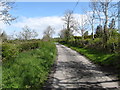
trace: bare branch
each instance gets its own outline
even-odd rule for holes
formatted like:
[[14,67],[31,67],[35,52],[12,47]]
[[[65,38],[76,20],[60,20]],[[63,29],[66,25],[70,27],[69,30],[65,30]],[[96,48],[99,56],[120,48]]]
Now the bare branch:
[[6,0],[7,1],[1,0],[0,1],[0,20],[4,22],[5,24],[9,24],[10,26],[10,22],[14,21],[16,18],[12,16],[9,12],[13,7],[12,7],[14,3],[15,2],[9,2]]

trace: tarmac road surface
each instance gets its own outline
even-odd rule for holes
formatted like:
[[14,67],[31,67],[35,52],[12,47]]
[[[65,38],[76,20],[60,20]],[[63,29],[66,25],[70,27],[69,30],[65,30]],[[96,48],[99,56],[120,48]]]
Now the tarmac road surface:
[[75,51],[65,46],[60,44],[56,44],[56,46],[58,50],[58,56],[55,68],[55,71],[53,71],[49,78],[51,78],[48,81],[49,84],[47,84],[47,90],[48,90],[48,88],[52,90],[84,90],[110,90],[120,90],[120,82],[116,77],[111,74],[105,72],[100,69],[101,67],[97,65],[96,65],[91,62],[86,58]]

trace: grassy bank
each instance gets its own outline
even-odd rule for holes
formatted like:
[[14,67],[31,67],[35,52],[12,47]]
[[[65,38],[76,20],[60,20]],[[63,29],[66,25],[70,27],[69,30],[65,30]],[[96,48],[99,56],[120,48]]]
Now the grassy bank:
[[41,88],[44,84],[47,79],[48,75],[50,71],[50,69],[53,64],[56,57],[56,48],[54,44],[50,42],[42,42],[38,45],[40,45],[40,47],[36,49],[33,49],[28,51],[24,51],[18,54],[16,58],[12,60],[9,60],[3,63],[2,70],[3,68],[2,82],[3,80],[2,84],[3,88]]
[[95,63],[109,68],[109,67],[113,67],[116,71],[116,73],[117,71],[119,75],[118,75],[120,78],[120,72],[119,74],[120,70],[120,54],[118,53],[107,53],[103,51],[103,52],[95,50],[96,49],[85,48],[75,47],[68,44],[63,44],[69,47],[74,50],[76,50],[76,51],[90,59],[91,61]]

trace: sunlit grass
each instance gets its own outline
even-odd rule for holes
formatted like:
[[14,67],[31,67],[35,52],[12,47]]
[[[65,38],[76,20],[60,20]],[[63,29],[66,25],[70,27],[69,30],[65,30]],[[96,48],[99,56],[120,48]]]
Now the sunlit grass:
[[48,75],[50,71],[50,69],[54,62],[56,55],[56,48],[54,44],[52,43],[47,42],[43,42],[42,44],[41,42],[41,47],[37,49],[24,52],[20,53],[15,60],[8,61],[4,63],[3,64],[3,79],[2,77],[3,84],[3,88],[41,88],[44,84],[47,79]]

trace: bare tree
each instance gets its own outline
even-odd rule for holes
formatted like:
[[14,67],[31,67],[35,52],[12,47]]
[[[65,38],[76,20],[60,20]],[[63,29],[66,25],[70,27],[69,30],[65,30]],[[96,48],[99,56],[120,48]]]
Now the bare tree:
[[44,33],[43,39],[46,40],[51,40],[52,36],[55,32],[53,28],[50,26],[49,26],[44,30],[43,35]]
[[24,30],[18,34],[20,35],[17,35],[17,38],[21,40],[27,40],[34,39],[38,36],[37,32],[34,32],[36,31],[31,29],[27,26],[24,26],[22,29]]
[[95,17],[95,11],[93,5],[91,4],[94,4],[90,2],[89,7],[92,9],[89,11],[83,8],[82,9],[83,13],[84,12],[87,19],[87,25],[91,28],[92,32],[92,34],[91,34],[94,41],[94,31]]
[[77,23],[77,27],[76,32],[80,34],[82,37],[83,40],[84,38],[84,33],[87,31],[88,27],[88,21],[86,15],[81,15],[80,20],[80,21],[81,22]]
[[[83,19],[80,21],[84,24],[81,26],[87,27],[88,28],[89,27],[90,28],[92,32],[92,37],[94,41],[94,31],[95,17],[95,11],[93,6],[91,2],[90,1],[89,6],[91,9],[89,12],[86,8],[82,7],[81,8],[84,14],[85,15],[82,15],[80,19]],[[82,35],[83,39],[84,39],[83,33],[84,35],[85,29],[84,30],[82,29],[81,28],[81,32],[77,32],[80,33]],[[94,0],[90,0],[92,1]],[[86,20],[85,21],[85,19],[86,19]],[[83,28],[84,27],[82,27],[82,28]]]
[[58,35],[61,37],[59,38],[63,38],[61,39],[65,38],[65,29],[64,29],[60,31]]
[[104,31],[104,42],[106,43],[108,39],[108,22],[109,22],[111,18],[115,18],[116,20],[117,15],[118,17],[116,5],[118,4],[112,3],[112,0],[92,0],[91,4],[96,14],[95,17],[97,19],[99,19],[101,26],[103,23]]
[[16,19],[16,18],[12,16],[9,12],[13,7],[14,2],[10,2],[6,0],[0,0],[0,21],[2,21],[6,24],[9,24],[10,26],[10,22]]
[[63,18],[61,19],[65,22],[66,26],[66,40],[67,42],[70,38],[72,33],[76,28],[76,22],[73,16],[73,11],[69,10],[67,11],[66,11]]
[[87,18],[92,30],[92,37],[94,41],[94,30],[95,18],[95,12],[94,3],[90,3],[89,8],[90,6],[91,10],[90,12],[86,12]]
[[94,28],[95,20],[94,15],[94,11],[90,11],[92,12],[88,12],[86,13],[87,19],[91,28],[92,32],[92,37],[94,41]]

